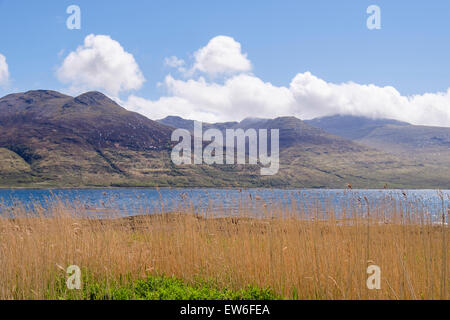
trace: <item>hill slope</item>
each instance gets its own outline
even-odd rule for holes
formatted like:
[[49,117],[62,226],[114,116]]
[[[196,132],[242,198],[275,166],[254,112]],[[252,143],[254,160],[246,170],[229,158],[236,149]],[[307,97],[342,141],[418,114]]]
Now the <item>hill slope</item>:
[[338,115],[336,116],[329,116],[305,121],[311,125],[320,128],[334,135],[340,136],[348,139],[355,140],[363,138],[368,135],[376,129],[391,126],[402,127],[410,125],[407,123],[389,119],[373,119],[357,116],[346,116]]
[[[240,128],[244,129],[253,128],[280,129],[280,171],[277,176],[260,178],[261,183],[267,185],[288,187],[292,186],[301,187],[344,187],[349,183],[356,187],[373,188],[382,188],[386,185],[397,188],[405,187],[412,188],[448,188],[450,184],[450,171],[443,172],[442,165],[431,162],[425,162],[421,159],[410,159],[409,155],[399,154],[393,154],[387,151],[379,151],[371,146],[367,146],[357,141],[353,141],[333,135],[319,128],[313,127],[309,121],[302,121],[294,117],[284,117],[275,119],[246,119],[239,123],[231,123],[203,124],[205,129],[216,128],[220,130]],[[193,129],[193,121],[175,117],[169,117],[160,121],[169,125],[189,130]],[[407,125],[402,122],[397,125]],[[381,123],[376,123],[377,127]]]
[[12,175],[1,175],[3,183],[14,182],[16,173],[17,179],[45,185],[61,181],[68,185],[87,185],[122,180],[126,173],[118,164],[118,158],[130,156],[134,153],[144,152],[148,154],[168,151],[171,129],[148,119],[138,114],[126,110],[99,92],[90,92],[74,98],[56,92],[43,90],[9,95],[0,100],[0,147],[4,156],[17,159],[14,167],[23,168]]
[[362,117],[342,116],[332,116],[308,121],[309,124],[314,125],[339,136],[350,139],[361,144],[391,153],[398,154],[407,154],[411,157],[429,162],[438,163],[448,167],[450,160],[450,128],[444,127],[419,126],[387,119],[379,120],[374,120]]
[[443,173],[440,165],[423,163],[400,156],[385,153],[324,131],[294,117],[271,119],[247,119],[241,122],[205,124],[204,128],[233,129],[280,129],[280,171],[276,176],[261,177],[259,165],[191,165],[175,166],[170,158],[173,143],[169,140],[174,127],[192,129],[193,121],[172,117],[156,122],[123,108],[99,92],[89,92],[75,98],[52,91],[41,90],[9,95],[0,100],[0,187],[72,187],[135,186],[150,187],[154,186],[213,187],[251,186],[292,188],[297,187],[316,187],[345,188],[349,182],[355,187],[381,188],[386,183],[392,187],[449,188],[449,171]]

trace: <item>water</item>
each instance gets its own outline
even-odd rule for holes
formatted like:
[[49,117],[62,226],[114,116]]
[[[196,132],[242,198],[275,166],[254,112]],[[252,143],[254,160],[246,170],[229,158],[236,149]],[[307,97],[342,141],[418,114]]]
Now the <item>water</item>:
[[[282,208],[319,208],[317,215],[324,218],[327,212],[326,208],[332,207],[339,211],[359,205],[363,212],[368,207],[378,207],[382,204],[390,204],[395,203],[407,211],[414,207],[417,210],[430,213],[435,221],[439,221],[442,217],[443,206],[437,190],[335,190],[313,189],[291,190],[268,189],[135,189],[81,189],[27,190],[0,190],[0,216],[18,205],[25,207],[31,213],[35,210],[37,205],[47,209],[60,201],[74,208],[98,217],[111,214],[126,216],[176,211],[177,209],[189,207],[198,214],[222,212],[232,215],[244,206],[251,212],[259,215],[263,210],[267,211]],[[450,190],[443,190],[445,212],[450,206]],[[386,211],[393,206],[386,205]]]

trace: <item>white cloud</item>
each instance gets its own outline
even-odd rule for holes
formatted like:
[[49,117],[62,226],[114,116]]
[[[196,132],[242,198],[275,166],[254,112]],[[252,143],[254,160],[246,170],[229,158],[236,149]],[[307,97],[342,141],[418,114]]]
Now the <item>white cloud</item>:
[[179,72],[184,73],[186,72],[186,68],[184,67],[186,63],[185,62],[183,59],[179,59],[179,58],[175,56],[170,56],[172,57],[165,58],[164,62],[166,66],[173,68],[176,68]]
[[173,68],[178,68],[184,65],[185,65],[185,61],[183,59],[179,59],[179,58],[175,56],[170,56],[172,57],[165,58],[164,63],[165,61],[165,65],[166,65]]
[[178,115],[190,119],[201,119],[204,121],[215,121],[216,117],[212,114],[206,111],[206,112],[199,109],[188,100],[178,97],[163,97],[156,101],[153,101],[133,95],[131,95],[123,105],[128,109],[142,114],[152,119],[161,119],[169,115]]
[[410,96],[402,96],[394,87],[380,87],[373,85],[362,85],[351,82],[339,84],[329,83],[307,72],[298,74],[292,81],[289,87],[275,86],[252,75],[241,74],[230,77],[222,84],[207,81],[203,78],[184,80],[175,79],[171,76],[166,77],[164,84],[168,91],[169,95],[156,101],[151,101],[131,95],[125,105],[128,109],[137,111],[153,119],[158,119],[170,115],[174,115],[211,122],[241,120],[246,117],[263,117],[294,116],[304,119],[337,114],[366,116],[372,118],[390,118],[425,125],[450,126],[450,89],[444,93],[439,93]]
[[126,52],[120,43],[105,35],[95,35],[91,34],[86,37],[82,46],[80,46],[66,57],[62,65],[57,71],[57,75],[60,81],[70,84],[70,92],[80,92],[90,90],[103,90],[110,95],[117,96],[120,92],[140,89],[145,81],[144,77],[132,54]]
[[[408,96],[402,95],[392,86],[381,87],[371,84],[365,85],[352,82],[340,83],[331,83],[321,79],[308,72],[297,74],[288,86],[276,86],[249,73],[251,64],[241,52],[241,45],[229,37],[220,36],[211,40],[207,46],[196,52],[194,65],[191,69],[190,78],[180,80],[168,75],[162,85],[167,89],[168,95],[154,101],[132,95],[123,103],[127,108],[141,113],[153,119],[158,119],[170,115],[176,115],[187,118],[211,122],[222,121],[239,121],[246,117],[263,117],[272,118],[282,116],[295,116],[302,119],[311,119],[317,117],[340,114],[364,116],[372,118],[390,118],[421,125],[450,126],[450,88],[447,92]],[[203,71],[208,75],[216,75],[221,73],[225,76],[220,82],[202,77],[192,79],[193,71]],[[169,61],[174,67],[181,66],[181,60],[177,58]]]
[[167,76],[164,83],[170,93],[170,97],[163,97],[156,101],[149,101],[132,95],[125,104],[127,108],[141,113],[153,119],[163,118],[168,115],[176,115],[188,118],[206,121],[230,121],[244,118],[248,116],[273,115],[273,114],[286,115],[290,114],[294,101],[292,93],[286,88],[273,86],[269,83],[265,83],[260,79],[251,75],[241,74],[226,80],[224,84],[220,84],[208,82],[203,78],[196,80],[191,79],[186,81],[175,79],[171,76]]
[[209,41],[209,43],[204,47],[200,49],[194,54],[195,58],[195,63],[191,71],[192,72],[198,71],[203,72],[211,76],[216,76],[222,74],[230,74],[242,72],[249,72],[252,68],[251,63],[247,58],[247,54],[242,53],[241,44],[233,39],[232,37],[224,36],[217,36]]
[[0,54],[0,85],[4,85],[8,83],[9,79],[9,72],[8,65],[6,61],[6,59],[4,55]]
[[450,126],[450,89],[445,93],[428,93],[423,95],[403,96],[392,86],[380,87],[372,84],[368,85],[363,85],[352,82],[339,84],[329,83],[316,77],[310,73],[306,72],[295,77],[291,83],[290,90],[294,96],[296,102],[295,107],[297,115],[307,119],[315,117],[338,114],[366,116],[372,118],[390,118],[423,125]]

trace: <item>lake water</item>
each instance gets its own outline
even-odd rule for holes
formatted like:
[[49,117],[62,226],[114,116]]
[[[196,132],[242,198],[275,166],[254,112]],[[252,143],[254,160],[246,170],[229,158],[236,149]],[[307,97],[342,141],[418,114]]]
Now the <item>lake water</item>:
[[31,212],[35,211],[37,206],[47,209],[62,201],[68,206],[99,217],[113,213],[124,216],[170,212],[188,208],[198,214],[212,214],[220,212],[232,215],[240,209],[246,208],[249,213],[260,214],[262,210],[269,211],[274,209],[287,208],[298,212],[302,208],[309,212],[308,208],[315,208],[317,216],[324,217],[332,207],[338,212],[357,206],[363,211],[367,208],[385,208],[386,212],[397,206],[408,212],[429,212],[437,222],[442,218],[442,212],[448,210],[450,205],[450,190],[442,190],[444,204],[436,190],[338,190],[313,189],[291,190],[269,189],[142,189],[123,188],[125,189],[64,189],[42,190],[33,189],[25,190],[0,190],[0,215],[11,214],[11,208],[20,206]]

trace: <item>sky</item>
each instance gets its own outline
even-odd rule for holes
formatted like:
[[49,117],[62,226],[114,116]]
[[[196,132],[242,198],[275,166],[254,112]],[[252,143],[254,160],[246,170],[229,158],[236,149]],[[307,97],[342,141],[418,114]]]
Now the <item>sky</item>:
[[[450,2],[446,0],[423,1],[353,0],[340,1],[260,0],[235,1],[193,0],[64,1],[0,0],[0,95],[39,89],[55,90],[75,96],[86,91],[97,90],[106,94],[128,109],[156,119],[171,115],[206,121],[238,121],[248,117],[296,116],[302,119],[338,114],[360,115],[375,118],[391,118],[423,125],[450,126]],[[366,22],[372,14],[366,11],[371,4],[380,7],[380,29],[369,29]],[[72,15],[66,9],[73,4],[80,8],[80,29],[69,29],[66,22]]]

